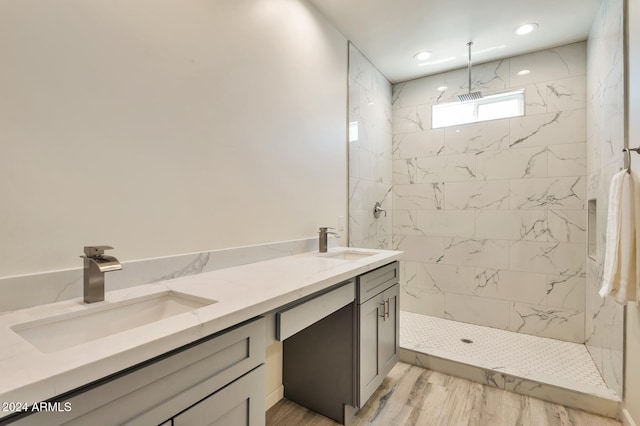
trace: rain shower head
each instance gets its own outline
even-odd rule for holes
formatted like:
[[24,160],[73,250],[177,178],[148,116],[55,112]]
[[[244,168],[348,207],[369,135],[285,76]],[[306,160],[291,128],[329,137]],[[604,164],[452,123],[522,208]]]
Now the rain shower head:
[[473,44],[473,42],[467,42],[468,50],[468,93],[463,94],[458,96],[458,100],[461,102],[477,100],[482,98],[482,94],[478,91],[472,92],[471,89],[472,86],[471,71],[472,64],[471,59],[471,47]]
[[477,91],[475,92],[471,92],[460,95],[457,96],[459,101],[462,102],[476,100],[483,98],[481,92]]

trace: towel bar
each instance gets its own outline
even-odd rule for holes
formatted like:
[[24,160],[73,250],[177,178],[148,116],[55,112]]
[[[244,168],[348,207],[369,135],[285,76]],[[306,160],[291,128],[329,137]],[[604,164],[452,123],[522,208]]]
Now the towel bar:
[[635,147],[637,148],[623,148],[623,150],[622,150],[626,155],[625,154],[624,165],[624,169],[628,172],[626,173],[630,173],[631,169],[631,157],[630,152],[632,151],[638,153],[640,153],[640,147]]

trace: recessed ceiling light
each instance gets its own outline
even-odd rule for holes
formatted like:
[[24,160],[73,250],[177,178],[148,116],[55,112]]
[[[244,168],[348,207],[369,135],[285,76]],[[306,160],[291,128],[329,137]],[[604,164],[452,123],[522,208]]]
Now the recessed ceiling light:
[[518,76],[522,76],[530,74],[531,71],[526,69],[524,69],[518,72],[517,73]]
[[531,33],[533,31],[538,28],[538,24],[534,23],[528,23],[519,26],[513,31],[518,35],[523,35]]
[[421,51],[414,55],[414,58],[419,61],[424,61],[430,58],[431,57],[431,53],[427,51]]
[[436,90],[441,92],[446,90],[449,88],[446,86],[441,86],[437,88],[438,89]]

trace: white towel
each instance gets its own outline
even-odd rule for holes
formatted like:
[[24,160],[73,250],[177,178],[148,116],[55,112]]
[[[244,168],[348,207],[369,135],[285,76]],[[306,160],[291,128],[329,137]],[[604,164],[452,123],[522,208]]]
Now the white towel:
[[617,302],[625,303],[629,300],[635,300],[638,294],[636,288],[639,282],[636,269],[638,251],[637,249],[640,238],[637,227],[640,226],[640,202],[636,193],[639,187],[636,175],[629,174],[624,170],[613,176],[611,185],[608,209],[605,256],[602,286],[599,293],[603,298],[609,294],[613,293]]
[[611,182],[608,207],[606,238],[603,278],[599,294],[603,298],[610,294],[613,288],[613,284],[618,267],[619,236],[620,234],[620,207],[622,183],[622,178],[627,174],[624,170],[614,175]]

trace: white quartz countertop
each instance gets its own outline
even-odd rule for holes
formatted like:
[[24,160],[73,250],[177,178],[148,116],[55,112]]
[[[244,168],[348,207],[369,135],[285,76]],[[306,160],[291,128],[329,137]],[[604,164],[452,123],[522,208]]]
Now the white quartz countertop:
[[[260,315],[398,259],[401,252],[384,250],[333,248],[326,254],[312,252],[244,265],[105,293],[105,301],[86,305],[80,298],[0,314],[0,404],[7,402],[31,403],[47,400],[64,393]],[[94,308],[98,305],[107,305],[168,290],[217,301],[213,304],[188,312],[75,346],[47,353],[42,352],[14,332],[11,327],[27,322]],[[343,250],[374,253],[356,260],[345,260],[330,256]],[[0,411],[0,418],[12,413]],[[109,277],[107,273],[106,286],[108,291]]]

